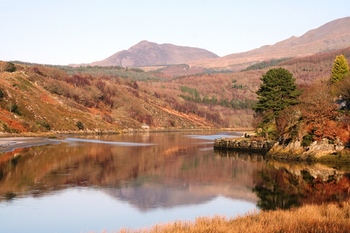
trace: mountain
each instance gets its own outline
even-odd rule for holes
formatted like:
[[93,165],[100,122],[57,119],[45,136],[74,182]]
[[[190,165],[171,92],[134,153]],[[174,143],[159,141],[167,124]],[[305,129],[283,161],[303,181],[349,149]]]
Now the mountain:
[[329,22],[318,28],[309,31],[299,37],[293,36],[288,39],[284,40],[273,45],[266,45],[256,49],[245,52],[232,54],[220,58],[212,59],[205,59],[189,62],[190,65],[210,68],[229,68],[236,71],[243,69],[252,64],[266,60],[273,59],[291,57],[301,57],[323,52],[325,52],[348,47],[350,44],[350,17],[346,17]]
[[[288,39],[284,40],[272,45],[267,45],[245,52],[232,54],[222,57],[220,57],[215,54],[204,49],[183,46],[179,46],[171,44],[159,44],[144,40],[133,46],[127,50],[120,51],[101,61],[97,61],[89,64],[83,64],[81,65],[100,66],[110,66],[133,67],[182,64],[187,64],[193,67],[224,69],[229,69],[233,71],[238,71],[243,69],[250,65],[271,59],[310,56],[309,55],[345,48],[350,45],[350,17],[345,17],[330,22],[323,25],[318,28],[310,30],[300,37],[293,36]],[[74,66],[81,66],[79,65],[71,65]]]
[[171,44],[159,44],[151,42],[144,40],[133,46],[127,50],[120,51],[105,59],[104,60],[91,63],[90,65],[95,66],[111,66],[134,67],[138,67],[154,65],[158,65],[179,64],[187,63],[192,60],[202,59],[207,58],[215,58],[219,57],[215,54],[206,50],[198,48],[179,46]]

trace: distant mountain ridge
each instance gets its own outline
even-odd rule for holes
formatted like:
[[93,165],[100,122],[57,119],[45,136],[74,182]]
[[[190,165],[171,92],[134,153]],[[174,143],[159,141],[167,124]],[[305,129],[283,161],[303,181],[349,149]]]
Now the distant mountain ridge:
[[159,44],[144,40],[133,46],[127,50],[120,51],[101,61],[97,61],[89,64],[81,64],[83,65],[135,67],[164,65],[187,64],[195,67],[210,68],[229,69],[235,71],[239,71],[253,64],[271,59],[276,59],[280,58],[309,56],[315,54],[349,47],[350,43],[350,17],[346,17],[331,21],[315,29],[310,30],[299,37],[293,36],[288,39],[278,42],[272,45],[266,45],[246,52],[236,53],[221,57],[211,52],[204,49],[184,46],[179,46],[171,44]]
[[204,59],[191,62],[188,64],[203,67],[221,67],[229,68],[233,70],[240,70],[252,64],[266,60],[275,58],[298,57],[306,56],[318,53],[331,51],[348,47],[350,44],[350,17],[345,17],[330,22],[323,25],[318,28],[309,31],[299,37],[293,36],[288,39],[278,42],[272,45],[267,45],[245,52],[232,54],[215,59]]
[[120,51],[105,59],[104,60],[91,63],[90,65],[107,66],[137,67],[157,65],[181,64],[186,63],[192,60],[208,58],[218,58],[218,55],[204,49],[197,48],[184,46],[179,46],[171,44],[159,44],[151,42],[144,40],[133,46],[127,50]]

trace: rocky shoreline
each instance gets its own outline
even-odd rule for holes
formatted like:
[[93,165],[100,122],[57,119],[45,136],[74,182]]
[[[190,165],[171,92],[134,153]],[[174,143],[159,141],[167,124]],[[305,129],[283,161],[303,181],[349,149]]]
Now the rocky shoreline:
[[272,141],[264,140],[244,139],[222,138],[214,140],[214,149],[225,150],[230,150],[250,152],[257,152],[262,153],[268,157],[279,160],[302,161],[312,161],[328,155],[333,155],[341,153],[345,151],[345,146],[339,143],[330,142],[330,141],[326,139],[319,141],[315,141],[308,146],[302,146],[300,141],[291,142],[286,144],[281,143]]
[[312,142],[309,146],[302,146],[302,142],[298,141],[291,142],[287,144],[276,143],[267,154],[268,156],[280,158],[291,157],[297,158],[303,160],[307,160],[318,159],[324,156],[330,155],[334,155],[342,152],[345,150],[345,146],[340,143],[331,142],[327,139],[322,139],[324,140],[316,141]]

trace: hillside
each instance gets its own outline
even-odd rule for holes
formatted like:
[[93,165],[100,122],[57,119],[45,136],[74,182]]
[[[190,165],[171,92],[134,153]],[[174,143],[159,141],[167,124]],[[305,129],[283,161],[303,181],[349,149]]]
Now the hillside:
[[193,66],[207,67],[228,68],[235,71],[243,69],[252,64],[266,60],[290,57],[301,57],[324,52],[335,50],[347,47],[350,45],[350,16],[332,21],[317,28],[309,31],[299,37],[293,36],[290,38],[279,42],[273,45],[266,45],[250,51],[232,54],[220,58],[212,59],[204,59],[188,63]]
[[127,50],[120,51],[105,59],[101,61],[94,62],[88,65],[95,66],[110,66],[133,67],[139,67],[153,65],[182,64],[186,63],[192,60],[207,58],[215,58],[219,57],[215,54],[206,50],[197,48],[181,46],[170,44],[160,44],[149,42],[144,40],[133,46]]
[[150,94],[139,90],[137,83],[129,79],[112,76],[92,76],[88,74],[80,74],[68,75],[63,70],[37,65],[33,66],[15,65],[16,71],[9,72],[3,71],[2,67],[6,66],[7,62],[0,62],[0,89],[1,93],[0,104],[0,132],[9,133],[38,132],[54,132],[89,131],[96,132],[105,131],[116,132],[127,129],[140,129],[143,122],[154,128],[201,128],[214,127],[215,123],[209,121],[202,117],[197,116],[189,112],[185,113],[173,110],[168,103]]
[[[230,69],[245,67],[244,71],[234,72],[223,67],[219,69],[211,69],[183,64],[173,65],[181,59],[192,59],[196,56],[217,56],[204,50],[167,44],[159,45],[151,42],[143,41],[129,49],[127,53],[135,55],[134,64],[150,66],[147,72],[139,68],[124,68],[120,66],[48,66],[19,62],[0,62],[0,132],[12,133],[33,132],[52,132],[89,131],[94,132],[139,129],[144,122],[154,129],[211,128],[225,127],[234,128],[251,128],[254,124],[254,114],[252,107],[256,101],[256,94],[261,82],[260,78],[268,70],[277,66],[282,67],[290,71],[296,79],[296,83],[304,88],[311,84],[314,85],[316,80],[329,79],[335,57],[340,54],[350,57],[350,47],[345,47],[349,44],[350,17],[333,21],[309,32],[298,38],[294,37],[271,46],[265,46],[259,49],[215,59],[225,66],[224,59],[231,62]],[[168,62],[172,65],[161,65],[155,70],[151,67],[159,60]],[[122,57],[118,52],[115,59]],[[275,59],[280,57],[289,59]]]
[[[32,64],[16,64],[14,72],[0,72],[0,91],[4,94],[0,99],[0,132],[38,132],[75,131],[79,130],[78,122],[82,123],[86,131],[117,131],[131,128],[139,129],[144,122],[154,129],[200,128],[216,127],[245,128],[252,127],[254,122],[254,112],[250,109],[256,100],[256,94],[261,82],[260,77],[272,67],[268,61],[261,66],[252,66],[250,70],[239,72],[210,73],[203,70],[197,70],[201,73],[181,76],[174,76],[165,68],[165,73],[151,71],[145,72],[138,69],[125,69],[121,67],[60,67],[56,68]],[[276,66],[283,67],[292,72],[298,85],[309,85],[316,80],[329,79],[335,56],[341,54],[350,57],[350,47],[344,49],[272,63]],[[0,68],[5,67],[8,62],[0,62]],[[181,64],[180,69],[186,67]]]

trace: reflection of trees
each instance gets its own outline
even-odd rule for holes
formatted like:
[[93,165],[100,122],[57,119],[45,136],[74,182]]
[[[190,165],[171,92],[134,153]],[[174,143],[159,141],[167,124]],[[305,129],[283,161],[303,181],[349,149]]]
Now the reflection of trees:
[[258,207],[264,210],[274,210],[279,208],[283,209],[287,209],[293,206],[299,206],[301,203],[301,194],[298,188],[299,181],[297,177],[289,173],[284,169],[264,169],[259,171],[256,178],[256,185],[253,190],[257,195],[260,199],[258,202]]
[[[145,192],[142,199],[131,200],[138,197],[143,187],[150,187],[159,186],[181,190],[181,194],[188,192],[192,194],[189,200],[195,203],[194,197],[204,197],[222,195],[233,198],[239,198],[255,202],[257,195],[260,199],[258,206],[262,209],[288,208],[305,203],[321,203],[331,201],[343,201],[349,199],[350,187],[349,175],[339,174],[332,169],[326,169],[299,164],[295,166],[274,161],[266,161],[261,154],[248,154],[240,152],[215,151],[213,156],[212,150],[202,150],[209,147],[205,144],[193,144],[189,141],[183,142],[180,137],[169,134],[154,135],[150,133],[144,141],[158,144],[154,146],[138,147],[123,147],[100,144],[65,144],[26,148],[7,153],[0,156],[0,196],[8,198],[25,195],[44,195],[48,192],[74,186],[90,186],[116,189],[129,194],[133,190],[138,193],[131,195],[127,201],[145,207],[159,205],[152,202],[161,196],[165,206],[173,205],[180,198],[173,192],[165,192],[170,195],[153,192]],[[124,141],[144,140],[142,138],[124,138]],[[107,142],[114,140],[106,138]]]
[[346,173],[342,175],[336,174],[329,176],[327,180],[323,180],[318,177],[314,178],[306,171],[302,171],[303,178],[307,183],[305,190],[305,202],[321,204],[329,202],[334,202],[341,203],[350,199],[350,173]]
[[326,179],[318,177],[314,177],[306,170],[301,170],[300,175],[296,175],[283,168],[275,168],[271,166],[268,166],[255,174],[255,180],[256,184],[253,190],[260,199],[258,202],[258,207],[264,210],[286,209],[308,203],[317,204],[321,204],[329,202],[335,202],[340,203],[349,199],[350,195],[350,173],[329,175]]
[[350,199],[350,173],[346,173],[320,164],[311,164],[295,163],[297,164],[279,162],[271,160],[264,160],[263,154],[248,153],[226,150],[215,150],[215,156],[231,158],[236,160],[251,161],[259,161],[259,165],[254,170],[252,175],[255,184],[253,191],[259,199],[257,206],[263,210],[286,209],[304,204],[321,204],[331,202],[341,203]]

